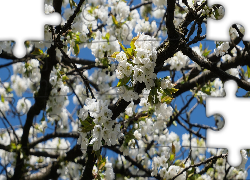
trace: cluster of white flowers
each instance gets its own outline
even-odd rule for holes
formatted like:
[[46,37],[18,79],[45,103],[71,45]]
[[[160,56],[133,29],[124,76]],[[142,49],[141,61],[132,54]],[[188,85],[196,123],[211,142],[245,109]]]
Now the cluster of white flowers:
[[162,18],[165,12],[165,9],[163,8],[156,8],[158,9],[154,9],[152,13],[154,17],[158,19]]
[[205,101],[208,96],[207,94],[199,90],[196,94],[196,97],[199,101],[200,99],[201,98],[204,102],[204,99]]
[[70,149],[70,145],[71,145],[69,141],[64,139],[65,138],[59,138],[57,137],[51,140],[46,141],[46,143],[40,143],[35,146],[35,149],[38,151],[43,151],[45,150],[50,153],[59,154],[61,156],[65,156],[65,153]]
[[14,73],[11,77],[12,86],[11,86],[15,92],[17,96],[22,96],[23,93],[29,88],[32,90],[36,90],[35,84],[39,83],[41,76],[39,66],[39,61],[35,59],[31,59],[25,63],[21,62],[13,64],[13,73]]
[[212,11],[211,18],[218,20],[222,19],[225,13],[225,10],[223,6],[219,6],[221,7],[214,9],[216,8],[212,8]]
[[224,42],[215,49],[214,48],[214,52],[216,53],[216,56],[222,56],[228,51],[229,47],[230,49],[229,42]]
[[89,32],[87,25],[83,23],[85,22],[82,21],[78,21],[73,24],[72,25],[72,32],[77,33],[77,32],[81,34],[79,36],[80,40],[80,41],[85,42],[87,39],[87,35]]
[[33,124],[35,125],[31,127],[29,132],[29,136],[32,140],[34,137],[35,136],[39,133],[41,133],[45,132],[45,130],[47,127],[47,121],[43,120],[45,121],[41,121],[41,123],[39,123]]
[[[1,149],[0,150],[1,164],[6,165],[11,162],[13,162],[15,158],[14,157],[15,153],[6,151]],[[14,139],[10,137],[7,131],[3,131],[5,132],[1,132],[1,134],[0,143],[5,145],[6,146],[10,145],[11,141],[12,140]]]
[[[11,101],[11,99],[13,95],[14,94],[12,94],[9,92],[7,92],[7,89],[10,88],[10,84],[7,82],[3,82],[5,83],[1,83],[0,86],[0,109],[2,113],[0,113],[0,117],[3,117],[10,108],[9,105],[9,101]],[[1,82],[1,78],[0,80]]]
[[126,107],[125,112],[128,116],[132,116],[134,114],[136,106],[135,106],[133,101]]
[[160,103],[159,106],[158,104],[155,110],[155,113],[157,117],[158,122],[159,121],[163,120],[166,121],[172,114],[173,109],[170,105],[169,107],[164,101],[164,103]]
[[50,75],[50,79],[49,82],[50,82],[52,86],[52,90],[50,93],[49,99],[47,103],[47,117],[50,122],[54,123],[55,120],[59,122],[58,126],[58,130],[68,132],[69,128],[68,121],[68,117],[66,107],[69,103],[67,95],[69,92],[69,87],[65,85],[65,82],[63,82],[63,78],[65,78],[65,75],[61,75],[60,72],[60,66],[56,67],[58,68],[53,67],[53,69]]
[[[199,47],[197,46],[193,47],[192,46],[192,50],[196,52],[200,57],[202,57],[202,53]],[[199,70],[201,70],[201,67],[195,62],[194,61],[195,67]]]
[[[116,88],[111,87],[111,84],[116,80],[116,76],[114,72],[115,68],[115,64],[111,64],[110,69],[110,73],[108,72],[107,74],[107,69],[100,69],[96,70],[89,76],[89,80],[98,85],[99,89],[99,91],[95,91],[95,89],[93,92],[96,98],[96,99],[100,99],[104,100],[113,99],[114,103],[118,100],[118,95],[116,92]],[[111,74],[112,72],[112,76]]]
[[[154,140],[156,141],[163,146],[167,147],[170,150],[168,151],[172,151],[172,143],[175,147],[175,151],[177,154],[180,150],[181,149],[179,137],[176,133],[172,131],[170,134],[168,129],[165,129],[161,135],[155,136],[154,135]],[[165,149],[162,146],[159,150],[159,152],[163,153]],[[156,131],[156,133],[158,132],[160,131]]]
[[[80,102],[84,102],[87,97],[86,90],[86,89],[83,84],[82,80],[80,78],[76,78],[73,76],[69,75],[69,77],[68,75],[69,79],[75,79],[75,81],[72,85],[72,87],[74,90],[76,95],[74,96],[73,97],[73,103],[77,105],[80,104],[79,102],[80,99]],[[89,77],[88,72],[89,71],[84,71],[82,75],[85,77]],[[79,98],[79,100],[77,99]],[[77,97],[78,95],[78,98]]]
[[125,100],[125,101],[130,102],[134,99],[135,100],[139,98],[138,92],[137,94],[135,91],[126,89],[125,87],[120,87],[117,89],[117,93],[121,95],[119,96]]
[[115,176],[114,172],[113,171],[112,163],[109,162],[108,157],[107,155],[106,159],[105,168],[106,168],[105,175],[106,180],[114,180]]
[[[143,121],[139,123],[143,123],[139,126],[145,129],[150,129],[152,130],[152,126],[151,128],[149,127],[153,125],[154,128],[153,129],[164,130],[162,129],[166,128],[166,123],[172,115],[173,113],[173,109],[172,107],[167,105],[164,101],[164,103],[159,103],[153,106],[152,107],[148,101],[149,91],[150,90],[144,89],[142,95],[143,93],[143,97],[140,98],[140,104],[139,102],[140,109],[139,107],[138,112],[147,111],[151,108],[153,111],[154,109],[154,114],[158,120],[153,123],[151,122],[152,120],[150,119],[146,119],[146,125]],[[162,89],[173,87],[173,85],[169,80],[169,78],[165,78],[167,79],[163,79],[161,84],[163,85]],[[147,128],[143,127],[145,126],[149,126]],[[152,131],[147,131],[150,133]],[[159,98],[161,98],[160,96],[159,94]],[[146,134],[141,134],[144,135]]]
[[213,82],[213,84],[215,88],[215,90],[211,91],[211,96],[217,96],[215,97],[221,96],[225,96],[225,93],[222,82],[219,78],[216,78]]
[[[174,172],[172,172],[175,166],[168,164],[171,152],[173,151],[172,146],[172,142],[175,148],[175,153],[178,153],[180,149],[180,143],[178,135],[173,132],[169,133],[167,128],[163,131],[154,126],[156,121],[150,118],[146,118],[146,121],[141,121],[137,124],[135,124],[135,128],[137,129],[134,134],[137,139],[131,139],[128,144],[129,147],[121,146],[120,150],[124,153],[120,157],[118,154],[118,161],[116,165],[117,168],[121,168],[124,164],[124,168],[127,169],[128,168],[132,174],[138,174],[143,173],[137,168],[131,165],[123,156],[129,156],[138,160],[143,166],[152,168],[152,176],[157,176],[159,173],[161,177],[166,178],[174,176]],[[153,140],[159,143],[160,146],[150,148],[148,152],[149,156],[145,155],[145,149],[148,145],[142,140],[142,136],[146,136],[149,143]],[[152,160],[148,157],[150,156],[153,158]],[[180,177],[185,177],[184,175]]]
[[122,19],[126,19],[129,15],[130,11],[130,7],[128,6],[126,2],[122,1],[118,1],[114,3],[113,1],[114,4],[112,4],[111,9],[111,11],[112,13],[117,15],[117,19],[119,20]]
[[165,0],[154,0],[152,1],[153,3],[154,4],[158,7],[167,6],[167,1]]
[[121,79],[125,76],[130,77],[133,73],[133,83],[134,85],[138,81],[142,83],[143,81],[146,85],[146,88],[149,89],[153,86],[154,86],[154,79],[156,78],[156,74],[154,72],[154,68],[156,64],[156,57],[157,53],[156,48],[158,44],[158,41],[154,38],[148,35],[144,35],[144,33],[137,35],[140,37],[134,42],[136,54],[133,58],[132,61],[128,59],[126,53],[122,51],[116,57],[116,59],[119,63],[117,68],[116,73],[118,79]]
[[88,98],[85,101],[85,103],[84,107],[80,109],[78,116],[82,121],[86,121],[88,114],[93,118],[94,127],[92,131],[92,138],[90,143],[87,137],[87,133],[83,132],[79,129],[80,136],[79,136],[78,140],[78,144],[81,144],[81,148],[84,154],[86,152],[88,144],[94,144],[93,145],[93,150],[97,151],[98,150],[99,150],[102,145],[102,138],[108,146],[114,145],[119,142],[118,141],[117,139],[123,134],[120,132],[120,124],[116,124],[113,128],[113,126],[116,121],[111,119],[112,115],[112,111],[108,108],[108,101],[103,101],[98,99],[98,100]]
[[[71,122],[72,131],[80,132],[77,143],[81,145],[82,153],[86,155],[87,148],[90,144],[96,152],[104,145],[113,146],[118,144],[118,140],[122,135],[121,126],[117,121],[112,119],[112,112],[108,107],[111,101],[115,103],[119,97],[130,103],[120,117],[125,115],[125,121],[136,113],[149,112],[148,116],[139,118],[131,127],[133,138],[121,145],[120,149],[122,153],[118,155],[118,161],[111,163],[107,157],[102,172],[94,165],[92,172],[93,176],[101,173],[101,178],[108,180],[113,180],[115,176],[112,164],[116,164],[118,169],[122,167],[139,176],[145,173],[125,159],[125,155],[136,160],[144,167],[152,170],[152,176],[159,176],[167,180],[172,178],[183,170],[183,166],[178,166],[175,160],[171,159],[172,152],[177,154],[181,148],[179,135],[169,131],[166,126],[169,119],[173,114],[173,108],[166,103],[150,104],[148,98],[151,88],[155,86],[155,82],[161,82],[157,93],[160,101],[163,94],[159,90],[170,89],[174,87],[169,76],[159,81],[154,71],[156,64],[157,53],[156,48],[159,44],[158,40],[146,34],[152,34],[157,31],[157,25],[155,21],[149,21],[148,14],[152,14],[156,18],[163,18],[167,4],[167,0],[152,0],[152,4],[145,5],[140,7],[141,11],[145,11],[146,15],[141,14],[145,19],[141,19],[137,9],[130,11],[131,7],[123,0],[89,0],[84,2],[81,11],[77,14],[67,35],[63,41],[63,50],[69,56],[78,54],[74,51],[77,45],[87,47],[92,50],[97,65],[109,64],[109,68],[96,70],[90,76],[87,71],[83,73],[94,85],[98,86],[99,90],[92,88],[95,99],[87,98],[85,83],[77,76],[72,84],[75,94],[73,101],[78,107],[79,103],[78,98],[85,105],[78,112],[78,119]],[[69,113],[66,108],[69,103],[68,96],[70,90],[65,81],[73,76],[65,76],[66,69],[56,65],[50,75],[50,82],[52,89],[46,108],[47,118],[51,123],[58,122],[56,132],[69,132],[70,126],[68,119]],[[10,87],[15,91],[16,95],[20,97],[29,89],[36,91],[41,77],[39,60],[32,59],[24,63],[14,63],[13,68],[14,75],[11,76],[11,86],[7,83],[0,84],[0,110],[5,115],[10,109],[9,105],[11,100]],[[191,159],[198,162],[202,161],[206,158],[205,153],[205,140],[192,137],[185,133],[182,137],[182,145],[192,149],[191,157],[185,161],[185,167],[190,167]],[[33,149],[37,151],[44,151],[62,156],[70,149],[71,145],[67,139],[62,139],[57,137],[38,144]],[[57,170],[62,179],[79,179],[84,168],[79,164],[71,162],[61,162],[61,169]],[[165,61],[165,65],[170,63],[170,69],[179,71],[190,63],[190,59],[179,50],[175,55]],[[225,168],[229,167],[225,159],[219,159],[213,166],[213,173],[202,174],[201,179],[209,180],[214,178],[214,173],[218,173],[217,179],[221,179],[226,175]],[[248,172],[244,170],[247,159],[247,151],[241,150],[243,160],[240,166],[235,168],[231,167],[227,174],[227,178],[245,179]],[[32,125],[29,132],[29,141],[36,141],[45,130],[48,121],[43,117],[41,121]],[[176,28],[185,17],[189,9],[180,0],[179,7],[175,7],[174,22]],[[28,159],[24,162],[33,166],[45,166],[56,159],[30,155]],[[45,41],[39,42],[33,42],[35,47],[41,49],[50,47],[53,40],[51,31],[47,25],[45,31]],[[211,96],[221,96],[225,95],[222,82],[217,77],[211,84]],[[1,165],[15,164],[15,152],[0,151]],[[12,131],[6,131],[0,132],[0,143],[7,146],[16,141]],[[232,56],[224,54],[229,50],[229,43],[223,43],[215,50],[216,56],[222,56],[222,62],[230,60]],[[26,114],[31,106],[31,101],[25,98],[18,100],[16,107],[18,113]],[[134,54],[130,56],[128,52],[122,51],[119,43],[130,44],[134,32],[139,34],[134,43]],[[131,79],[126,86],[112,88],[112,83],[116,81],[116,77],[120,79],[127,78]],[[54,13],[53,0],[45,0],[45,14]],[[138,82],[145,83],[146,87],[140,95],[131,88]],[[0,51],[11,52],[11,41],[0,42]],[[64,16],[67,20],[75,11],[75,7],[64,10]],[[239,67],[227,70],[229,74],[239,77]],[[188,4],[192,9],[197,2],[199,6],[203,0],[187,0]],[[218,155],[225,152],[221,150],[208,149],[210,155]],[[207,91],[198,91],[196,97],[205,100]],[[203,56],[204,51],[197,46],[192,48],[199,56]],[[232,39],[239,35],[233,27],[230,32]],[[187,171],[175,178],[179,180],[186,179]],[[115,52],[119,52],[116,57],[118,65],[111,60]],[[208,15],[211,11],[206,5],[202,12]],[[56,55],[61,62],[62,53],[57,48]],[[14,171],[14,167],[7,167],[7,172],[11,175]],[[22,129],[17,129],[16,133],[19,139],[22,135]],[[69,0],[62,0],[64,8],[69,4]],[[220,18],[223,10],[219,8],[216,12],[220,15],[215,18]],[[154,142],[151,148],[144,153],[150,142]],[[222,121],[216,121],[218,127],[223,127]],[[140,97],[139,107],[133,103]],[[180,6],[184,8],[185,12],[179,12]],[[236,53],[235,47],[231,52],[235,57]],[[163,27],[158,33],[159,37],[163,31]],[[40,168],[40,172],[44,172],[46,168]],[[4,176],[0,175],[0,179],[8,179]],[[200,66],[195,63],[196,67],[201,70]],[[242,26],[237,27],[243,32]],[[33,43],[28,49],[33,49]],[[142,4],[148,0],[141,0]],[[156,9],[150,12],[154,6]],[[67,22],[63,20],[62,25]],[[83,66],[77,64],[78,68]],[[70,1],[71,5],[75,1]],[[107,25],[102,28],[102,24]],[[196,172],[200,170],[196,167]],[[141,180],[146,178],[138,178]]]
[[27,89],[28,88],[27,84],[27,80],[26,78],[22,78],[18,75],[15,75],[15,74],[11,76],[11,81],[13,90],[15,91],[16,95],[20,97]]
[[[13,130],[9,130],[5,129],[2,131],[1,129],[0,136],[0,144],[7,146],[8,146],[13,142],[17,142],[17,141],[16,137],[13,132]],[[14,163],[16,157],[16,153],[7,151],[0,149],[1,164],[5,166],[10,165],[8,164],[13,164],[13,161]],[[22,135],[23,131],[22,129],[17,129],[16,128],[15,133],[17,135],[18,139],[20,139]],[[9,167],[7,171],[10,172],[13,176],[14,171],[14,167],[12,166],[7,166]]]
[[31,155],[29,161],[30,164],[34,166],[36,165],[49,164],[51,160],[48,156],[47,158],[34,156]]
[[76,96],[77,95],[80,101],[80,102],[84,102],[87,97],[86,92],[86,90],[82,84],[78,84],[77,86],[76,84],[75,91],[76,94],[73,98],[74,105],[75,104],[79,104],[79,102]]
[[41,76],[39,66],[39,61],[36,59],[32,59],[28,61],[25,65],[24,77],[30,78],[28,79],[32,82],[30,83],[38,83],[40,80]]
[[45,14],[49,14],[54,12],[55,11],[53,6],[51,5],[45,4]]
[[[245,150],[241,150],[242,160],[241,164],[237,167],[233,167],[229,165],[226,161],[226,159],[221,159],[223,158],[218,159],[216,163],[213,166],[214,169],[213,169],[211,173],[207,173],[207,174],[203,176],[206,176],[208,180],[209,179],[213,178],[215,173],[217,173],[218,176],[217,179],[222,179],[226,176],[227,179],[246,179],[248,175],[248,173],[245,169],[245,166],[248,159],[247,156],[247,151]],[[211,155],[217,155],[226,154],[228,150],[224,149],[218,149],[208,148],[207,152],[208,151]],[[227,174],[226,173],[226,169],[227,169],[230,168]]]
[[[187,0],[188,5],[192,8],[193,8],[195,4],[200,5],[201,5],[201,3],[205,0]],[[185,3],[184,5],[183,0],[181,0],[179,1],[180,5],[185,6]]]
[[138,112],[147,111],[148,111],[151,106],[152,105],[148,102],[148,98],[150,91],[151,90],[147,90],[145,87],[142,92],[142,98],[141,96],[139,106],[142,107],[138,109]]
[[[211,89],[210,94],[211,92],[211,96],[218,97],[225,96],[225,90],[224,90],[222,81],[218,78],[216,78],[211,84]],[[208,96],[209,95],[205,93],[200,90],[196,93],[196,97],[199,101],[200,99],[201,98],[204,102]]]
[[[167,163],[170,157],[170,153],[172,150],[171,146],[172,142],[174,144],[176,153],[179,152],[180,148],[180,144],[178,135],[173,132],[172,131],[169,135],[168,130],[165,130],[158,138],[155,134],[154,140],[158,141],[161,145],[161,147],[159,147],[159,154],[161,154],[160,156],[156,156],[153,158],[152,165],[152,176],[156,176],[159,171],[161,177],[165,179],[170,179],[176,175],[182,170],[182,168],[178,166],[173,165],[169,166],[168,163]],[[186,174],[185,172],[177,179],[185,179]]]
[[[168,169],[168,171],[165,167],[160,170],[160,176],[165,179],[168,180],[176,176],[177,174],[183,170],[184,169],[179,166],[171,165]],[[181,180],[186,179],[186,172],[183,173],[176,178],[174,179],[178,180]]]
[[[95,60],[97,65],[99,65],[100,61],[99,58],[104,58],[106,54],[106,58],[107,57],[111,56],[114,52],[116,52],[120,50],[120,46],[118,42],[114,36],[110,35],[109,36],[108,39],[110,40],[105,39],[105,36],[109,35],[107,33],[102,33],[99,31],[96,32],[96,36],[95,38],[92,42],[91,48],[92,54],[96,57],[98,57]],[[109,61],[110,64],[110,59],[108,59]]]
[[[203,139],[199,139],[194,137],[191,140],[191,145],[190,142],[190,135],[188,134],[183,134],[182,137],[182,146],[186,148],[187,150],[190,146],[192,150],[191,157],[195,162],[198,158],[199,161],[203,161],[205,158],[206,149],[208,153],[212,154],[210,155],[216,156],[227,153],[226,149],[218,149],[208,148],[207,150],[205,145],[205,141]],[[214,169],[213,169],[211,173],[207,170],[207,174],[202,175],[202,179],[209,180],[214,177],[215,172],[213,171],[216,171],[218,176],[217,175],[216,179],[222,179],[225,177],[226,171],[229,167],[229,164],[226,163],[226,159],[219,158],[213,166]],[[247,153],[245,150],[241,150],[242,157],[243,159],[241,163],[238,167],[231,167],[227,175],[228,180],[229,179],[244,179],[247,177],[248,173],[243,169],[245,169],[245,165],[247,161]],[[185,163],[185,167],[189,167],[189,166],[191,162],[189,158],[186,165]]]
[[171,70],[174,69],[178,71],[179,71],[183,68],[188,65],[189,62],[189,58],[180,51],[178,51],[173,57],[169,58],[166,61],[165,59],[165,64],[169,64],[171,65],[170,68]]
[[140,18],[140,16],[137,10],[130,11],[130,8],[125,2],[121,1],[109,1],[109,6],[111,7],[111,11],[114,16],[116,13],[116,17],[115,17],[118,24],[114,25],[113,18],[112,16],[109,16],[107,22],[107,28],[109,33],[114,36],[121,42],[122,42],[125,44],[129,44],[131,40],[133,35],[132,32],[135,27],[135,26]]
[[95,20],[99,19],[105,24],[108,18],[108,6],[102,3],[100,4],[96,1],[97,2],[92,1],[90,4],[89,1],[83,9],[82,15],[85,20],[88,21],[97,21]]
[[1,41],[0,44],[0,55],[2,52],[3,51],[10,53],[11,53],[11,41]]
[[31,104],[30,100],[29,100],[25,98],[21,98],[23,99],[19,99],[17,103],[17,107],[15,108],[17,108],[17,112],[20,113],[26,114],[31,106]]
[[[231,75],[236,76],[234,77],[240,78],[239,73],[241,66],[236,67],[238,68],[231,68],[225,71]],[[221,58],[223,63],[231,60],[233,58],[228,54],[225,55],[221,57],[223,58]],[[237,54],[232,54],[235,55]],[[240,49],[242,49],[241,47]]]
[[190,135],[188,134],[183,134],[182,137],[182,146],[186,148],[187,149],[191,146],[192,151],[191,155],[192,159],[200,158],[199,159],[200,161],[204,160],[205,156],[206,149],[205,142],[202,138],[200,139],[193,137],[191,140],[191,145],[190,142]]
[[149,21],[145,21],[145,19],[140,19],[137,21],[137,25],[136,25],[134,30],[136,34],[137,33],[143,33],[141,32],[147,33],[151,33],[156,31],[157,30],[157,26],[155,21],[153,21],[152,20],[151,25]]
[[166,88],[170,89],[174,87],[175,86],[171,83],[171,79],[170,76],[165,77],[167,78],[161,80],[161,88],[164,89],[168,89]]
[[[22,96],[22,94],[26,91],[28,87],[31,89],[33,89],[33,84],[40,81],[40,76],[39,63],[37,60],[33,59],[32,59],[25,64],[20,62],[20,63],[13,64],[13,70],[14,74],[11,77],[12,87],[15,92],[16,92],[17,96]],[[17,75],[20,74],[21,76]],[[21,77],[22,76],[24,77]]]
[[66,163],[62,162],[61,165],[62,168],[57,170],[57,173],[60,174],[60,178],[65,179],[65,180],[74,177],[73,179],[76,180],[81,178],[82,170],[82,165],[76,163],[70,162]]

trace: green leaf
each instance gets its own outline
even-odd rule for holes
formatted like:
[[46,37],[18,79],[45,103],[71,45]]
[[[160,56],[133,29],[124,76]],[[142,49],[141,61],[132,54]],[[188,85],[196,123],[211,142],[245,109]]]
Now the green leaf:
[[[98,151],[91,151],[94,152],[97,157],[100,157],[101,156],[100,151],[101,150],[96,150]],[[93,145],[92,143],[91,145]]]
[[62,77],[62,81],[66,81],[70,79],[65,75],[63,76]]
[[75,0],[69,0],[71,10],[74,6],[75,7],[78,5],[73,1]]
[[178,159],[178,160],[175,161],[174,165],[179,166],[180,165],[182,161]]
[[154,87],[152,88],[151,88],[148,98],[148,102],[152,104],[156,104],[160,101],[159,100],[157,96],[158,96],[157,90],[158,89]]
[[170,158],[170,161],[173,161],[175,158],[175,154],[171,153],[170,156],[169,160]]
[[97,163],[98,170],[100,170],[105,166],[106,162],[106,158],[104,157],[103,159],[102,155],[99,155]]
[[125,77],[119,80],[117,84],[117,87],[123,86],[127,84],[129,82],[130,78],[130,77],[125,76]]
[[75,44],[74,48],[74,52],[76,55],[77,56],[79,54],[80,50],[79,45],[77,44]]
[[172,142],[172,151],[174,155],[176,152],[176,150],[174,144]]
[[17,150],[20,150],[22,145],[20,144],[19,143],[16,147]]
[[41,122],[45,121],[45,117],[44,115],[40,121]]
[[17,148],[16,144],[12,142],[10,145],[11,149],[12,152],[14,149],[14,152]]
[[125,144],[127,145],[131,139],[135,139],[135,135],[134,137],[133,132],[131,129],[125,136]]
[[200,42],[199,48],[201,52],[202,50],[202,44]]
[[10,86],[9,85],[6,89],[7,93],[10,93],[12,90]]
[[171,94],[170,89],[165,89],[164,88],[163,93],[165,96],[167,95],[171,97],[172,96],[172,92]]
[[116,28],[120,28],[122,24],[118,22],[113,14],[111,14],[114,25],[115,23]]
[[178,159],[178,160],[175,161],[174,165],[178,166],[182,168],[185,168],[185,166],[183,162],[184,161],[182,161]]
[[118,41],[119,44],[125,53],[126,53],[126,48]]
[[108,31],[105,36],[105,37],[107,40],[108,41],[109,41],[110,35],[110,33]]
[[203,102],[203,100],[201,96],[199,98],[199,103],[202,104]]
[[114,52],[111,56],[112,58],[116,58],[116,56],[121,52]]
[[51,107],[45,112],[48,113],[52,111],[52,107]]
[[213,174],[214,172],[214,168],[210,168],[207,170],[207,174]]
[[138,36],[134,37],[131,41],[130,45],[132,49],[135,49],[135,44],[134,46],[135,41],[139,38],[139,34]]
[[200,177],[202,176],[199,174],[193,174],[192,176],[187,179],[190,180],[196,180]]
[[28,48],[30,45],[30,41],[25,41],[25,46]]
[[5,101],[3,96],[1,94],[1,102],[4,103],[4,101]]
[[172,101],[174,99],[169,96],[164,96],[166,97],[161,97],[161,103],[167,102],[165,103],[170,104]]
[[38,161],[36,162],[40,163],[43,163],[44,162],[43,158],[39,157]]
[[133,56],[133,54],[134,50],[131,48],[127,48],[126,51],[129,56],[129,58]]
[[172,93],[176,93],[179,89],[172,88],[168,90],[171,92]]
[[248,78],[250,78],[250,68],[247,64],[247,70]]
[[42,55],[43,53],[43,51],[38,48],[34,48],[36,49],[30,54],[35,55]]
[[109,44],[110,33],[109,35],[109,33],[105,33],[107,34],[103,37],[101,38],[105,40],[106,39]]
[[80,127],[82,131],[80,132],[88,132],[92,130],[93,129],[94,129],[95,124],[92,120],[92,118],[88,116],[84,121],[80,119],[80,120],[82,127]]
[[210,54],[211,50],[209,50],[206,48],[203,52],[203,56],[206,57]]

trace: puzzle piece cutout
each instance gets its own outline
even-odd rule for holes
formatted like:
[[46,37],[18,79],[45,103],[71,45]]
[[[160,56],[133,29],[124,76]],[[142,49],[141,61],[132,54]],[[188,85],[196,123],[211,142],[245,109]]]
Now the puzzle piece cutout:
[[16,42],[14,47],[13,52],[16,57],[20,58],[24,57],[26,53],[26,49],[24,43],[27,40],[44,40],[44,25],[47,24],[56,25],[60,24],[61,20],[61,16],[57,13],[46,15],[44,12],[44,5],[44,0],[21,0],[23,1],[17,0],[9,0],[7,1],[1,1],[0,12],[0,17],[9,17],[7,18],[1,18],[1,23],[5,26],[0,31],[1,35],[0,37],[1,41],[12,40]]
[[[212,8],[212,5],[219,4],[223,6],[225,10],[225,13],[222,19],[218,20],[217,20],[210,18],[207,19],[207,33],[206,38],[207,40],[222,41],[228,41],[230,40],[229,35],[228,37],[230,27],[234,24],[239,24],[243,26],[245,30],[244,34],[244,40],[246,41],[250,41],[250,25],[248,22],[249,20],[247,15],[246,17],[246,12],[250,11],[249,10],[248,5],[248,1],[244,0],[238,0],[237,2],[233,0],[208,0],[208,6]],[[222,12],[218,12],[222,14],[224,14],[223,9],[218,10]]]
[[[248,116],[249,98],[241,98],[234,96],[237,89],[237,83],[232,80],[229,81],[225,82],[224,86],[226,93],[226,97],[216,97],[218,98],[211,97],[207,98],[206,103],[206,116],[210,116],[214,114],[219,113],[224,117],[225,121],[224,127],[220,131],[216,132],[209,130],[207,135],[208,137],[207,142],[207,146],[210,147],[228,148],[229,150],[228,160],[229,164],[235,167],[239,165],[241,161],[240,149],[246,148],[246,141],[243,139],[250,135],[249,131],[250,121],[248,121]],[[239,114],[247,113],[240,117],[245,117],[246,118],[239,119]]]

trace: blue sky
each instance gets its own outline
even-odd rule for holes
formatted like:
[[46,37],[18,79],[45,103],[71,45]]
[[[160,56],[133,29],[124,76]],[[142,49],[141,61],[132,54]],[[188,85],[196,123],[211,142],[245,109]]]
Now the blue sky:
[[[207,125],[214,126],[214,121],[213,117],[207,117],[205,112],[205,108],[201,106],[198,106],[193,112],[191,116],[191,122],[194,123],[198,123]],[[0,77],[3,83],[5,81],[10,81],[10,77],[13,73],[12,66],[3,69],[1,69]],[[80,52],[79,57],[82,58],[87,59],[94,60],[94,57],[89,49],[85,48]],[[182,134],[187,133],[187,132],[184,128],[179,125],[176,126],[178,127],[173,126],[168,130],[173,131],[178,134],[181,138]],[[215,47],[215,45],[214,41],[210,41],[204,40],[201,42],[203,45],[203,47],[207,47],[213,51]],[[180,97],[176,98],[175,103],[180,110],[183,105],[182,99],[183,98]],[[19,125],[19,122],[17,118],[14,118],[10,116],[7,116],[10,121],[13,125]],[[69,98],[71,103],[67,106],[67,108],[70,112],[74,109],[75,105],[73,104],[72,99],[72,94]],[[31,93],[25,93],[24,92],[23,97],[29,98],[29,99],[33,105],[34,101]],[[170,74],[168,73],[170,72],[162,72],[158,74],[158,77],[164,77]],[[184,100],[185,98],[189,99],[191,97],[187,97],[187,95],[191,95],[190,91],[183,94],[183,96]],[[244,90],[240,90],[237,94],[237,96],[242,96],[245,92]],[[4,64],[11,61],[12,60],[5,60],[1,59],[0,64]],[[107,156],[112,157],[110,156],[116,157],[112,152],[108,151]],[[15,96],[14,94],[15,106],[20,97]],[[190,108],[197,102],[195,98],[190,105]],[[22,123],[26,122],[25,121],[26,116],[21,116]],[[37,121],[38,121],[42,118],[42,114],[40,113],[41,114],[37,117]],[[180,78],[182,74],[177,74],[175,80],[177,80],[179,76]],[[202,135],[206,136],[206,132],[205,131],[201,131]],[[4,128],[4,126],[1,121],[0,124],[0,128]],[[195,46],[199,46],[200,42],[196,44],[191,46],[191,47]],[[188,150],[184,155],[184,157],[187,157]],[[138,4],[138,1],[134,1],[133,5],[134,4]],[[94,71],[90,69],[89,74],[90,74]],[[246,166],[250,165],[249,160]],[[76,114],[72,117],[76,118]],[[161,20],[157,20],[158,23]],[[205,31],[202,33],[205,34]],[[203,28],[205,29],[204,25]]]

